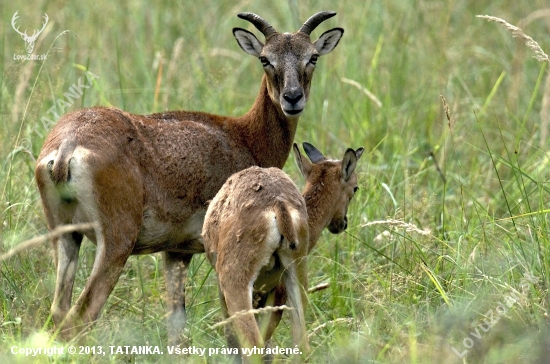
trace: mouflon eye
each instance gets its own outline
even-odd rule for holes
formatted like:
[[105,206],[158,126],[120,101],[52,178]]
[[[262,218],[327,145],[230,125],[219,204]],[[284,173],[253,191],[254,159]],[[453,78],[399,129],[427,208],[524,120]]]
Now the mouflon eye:
[[309,63],[313,65],[316,65],[318,57],[320,57],[316,54],[314,54],[310,59]]
[[271,65],[269,61],[266,57],[260,56],[262,57],[259,57],[260,60],[263,66],[263,67],[267,67]]

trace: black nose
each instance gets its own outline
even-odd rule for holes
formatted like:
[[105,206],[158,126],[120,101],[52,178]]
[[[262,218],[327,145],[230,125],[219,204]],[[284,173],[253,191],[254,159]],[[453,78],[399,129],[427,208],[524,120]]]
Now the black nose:
[[283,95],[284,99],[292,105],[294,105],[303,97],[303,93],[302,92],[298,90],[293,90],[295,91],[285,92]]

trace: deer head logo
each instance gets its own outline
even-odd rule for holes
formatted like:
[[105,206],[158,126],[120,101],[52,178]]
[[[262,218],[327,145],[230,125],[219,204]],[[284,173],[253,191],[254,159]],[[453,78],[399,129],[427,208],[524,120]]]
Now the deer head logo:
[[26,49],[28,54],[32,53],[35,45],[36,40],[45,28],[47,24],[49,19],[46,13],[44,16],[45,21],[43,24],[42,29],[38,30],[34,30],[31,36],[27,35],[27,29],[23,32],[19,31],[19,27],[16,27],[16,21],[18,17],[19,19],[18,11],[16,11],[12,18],[11,24],[15,31],[20,34],[22,38],[26,43]]

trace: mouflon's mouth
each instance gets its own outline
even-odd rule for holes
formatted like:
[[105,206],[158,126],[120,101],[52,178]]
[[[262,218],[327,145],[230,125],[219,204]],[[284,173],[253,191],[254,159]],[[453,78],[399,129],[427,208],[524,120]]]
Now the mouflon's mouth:
[[338,234],[344,231],[345,229],[339,226],[329,226],[328,229],[332,234]]
[[347,228],[347,218],[345,218],[341,220],[332,220],[329,225],[328,228],[329,231],[334,234],[338,234],[346,230]]
[[303,110],[304,109],[288,110],[283,109],[283,112],[288,116],[296,116],[300,114]]

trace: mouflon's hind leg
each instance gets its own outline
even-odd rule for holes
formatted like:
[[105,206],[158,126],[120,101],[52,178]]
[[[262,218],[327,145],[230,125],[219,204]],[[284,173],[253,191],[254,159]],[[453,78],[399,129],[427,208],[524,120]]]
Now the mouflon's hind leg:
[[82,211],[80,214],[87,216],[96,223],[94,230],[94,239],[97,247],[94,261],[90,275],[82,292],[62,323],[61,330],[62,335],[71,337],[76,333],[89,327],[99,316],[109,296],[116,284],[127,260],[133,250],[142,223],[143,199],[141,185],[134,169],[129,166],[125,169],[116,161],[109,161],[97,167],[92,177],[86,169],[90,164],[79,162],[71,163],[72,178],[76,181],[88,181],[75,186],[77,203]]
[[186,323],[185,300],[185,286],[188,268],[192,258],[192,254],[188,254],[164,251],[163,254],[165,274],[165,280],[167,296],[166,298],[167,312],[168,343],[171,345],[186,344],[187,339],[184,335]]
[[58,238],[54,239],[52,243],[54,251],[56,271],[56,278],[54,298],[51,308],[52,319],[55,327],[59,328],[71,308],[72,294],[77,267],[79,252],[83,236],[76,232],[64,234]]
[[135,241],[137,233],[124,233],[124,229],[114,224],[106,224],[104,221],[100,226],[100,234],[96,228],[97,248],[93,266],[84,289],[74,305],[69,312],[63,323],[61,332],[63,336],[72,337],[77,333],[88,328],[99,316],[101,311],[118,280],[126,262],[132,251]]

